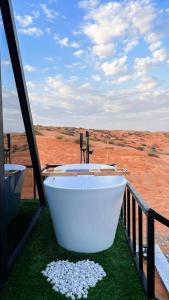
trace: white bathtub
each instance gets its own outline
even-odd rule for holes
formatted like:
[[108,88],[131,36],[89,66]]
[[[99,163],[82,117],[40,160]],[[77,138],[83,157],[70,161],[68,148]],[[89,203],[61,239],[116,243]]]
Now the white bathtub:
[[48,200],[50,210],[55,233],[58,242],[62,247],[76,252],[91,253],[102,251],[108,248],[113,244],[117,227],[121,207],[126,183],[126,179],[122,176],[103,176],[81,175],[82,176],[47,177],[44,182],[46,195]]

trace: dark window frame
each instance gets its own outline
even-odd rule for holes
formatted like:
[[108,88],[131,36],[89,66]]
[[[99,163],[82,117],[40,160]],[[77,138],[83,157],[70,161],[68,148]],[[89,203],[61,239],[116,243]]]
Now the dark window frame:
[[9,52],[14,76],[19,100],[21,110],[24,124],[32,162],[39,198],[40,206],[28,227],[21,240],[12,254],[10,258],[7,257],[6,245],[7,235],[7,229],[5,223],[5,212],[4,181],[4,156],[3,133],[3,119],[2,102],[2,98],[1,75],[0,78],[0,287],[7,278],[11,267],[22,250],[25,244],[37,221],[41,211],[46,204],[42,178],[41,173],[40,163],[36,141],[33,126],[33,124],[30,106],[23,66],[21,56],[17,35],[14,16],[11,0],[0,0],[0,9],[8,47]]

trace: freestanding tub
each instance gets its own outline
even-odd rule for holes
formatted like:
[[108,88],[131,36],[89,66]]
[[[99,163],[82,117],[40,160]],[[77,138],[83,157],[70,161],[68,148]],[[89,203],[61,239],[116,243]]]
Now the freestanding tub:
[[60,245],[68,250],[86,253],[93,253],[105,250],[113,244],[117,227],[123,197],[126,184],[126,179],[122,176],[103,176],[81,175],[79,176],[49,177],[45,179],[44,183],[46,195],[48,200],[50,210],[55,233],[57,240]]
[[24,172],[26,168],[27,167],[19,165],[13,164],[5,164],[4,167],[5,171],[15,170],[18,171],[18,172],[5,177],[5,189],[6,209],[6,221],[8,225],[13,219],[14,219],[17,214],[19,210],[20,199],[23,182],[24,176]]

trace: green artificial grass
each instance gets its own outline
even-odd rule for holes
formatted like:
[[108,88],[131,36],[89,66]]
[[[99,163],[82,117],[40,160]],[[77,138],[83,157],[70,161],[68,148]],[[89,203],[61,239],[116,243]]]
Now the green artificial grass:
[[88,300],[126,300],[141,300],[146,299],[128,247],[125,238],[123,231],[122,226],[119,224],[114,245],[109,249],[101,253],[89,255],[79,254],[67,251],[57,245],[50,218],[49,213],[47,208],[45,208],[41,216],[38,224],[34,232],[22,254],[17,261],[11,273],[8,281],[0,294],[0,300],[59,300],[69,299],[71,298],[66,298],[60,294],[53,291],[50,283],[42,276],[41,272],[46,266],[50,262],[54,260],[63,260],[67,259],[74,262],[87,258],[99,263],[103,267],[107,274],[107,276],[101,281],[97,283],[96,287],[90,289],[89,292]]
[[39,201],[35,200],[30,201],[26,200],[22,200],[20,203],[19,211],[17,215],[8,226],[7,229],[7,246],[8,256],[10,256],[10,255],[16,247],[16,246],[23,236],[30,223],[32,218],[36,212],[39,206]]

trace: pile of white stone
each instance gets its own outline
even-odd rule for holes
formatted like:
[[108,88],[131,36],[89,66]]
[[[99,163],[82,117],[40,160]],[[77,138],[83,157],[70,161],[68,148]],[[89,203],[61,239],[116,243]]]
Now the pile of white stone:
[[76,299],[87,298],[88,294],[89,287],[95,287],[98,281],[102,280],[106,276],[105,272],[101,266],[93,261],[87,260],[80,261],[76,263],[70,262],[67,260],[65,261],[54,261],[48,264],[46,268],[42,273],[53,286],[53,289],[57,292],[59,292],[67,297],[69,297],[72,299]]

